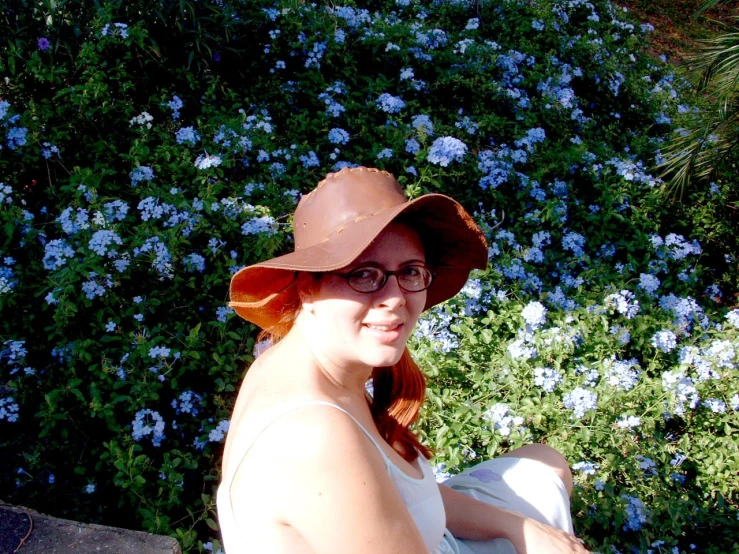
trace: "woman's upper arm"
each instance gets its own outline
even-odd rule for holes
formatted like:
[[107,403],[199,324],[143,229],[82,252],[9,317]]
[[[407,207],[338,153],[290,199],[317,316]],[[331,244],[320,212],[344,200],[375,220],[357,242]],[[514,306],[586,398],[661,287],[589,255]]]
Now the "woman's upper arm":
[[[242,474],[231,489],[236,508],[244,503],[265,501],[264,509],[271,511],[276,524],[290,526],[315,553],[325,554],[353,552],[359,554],[391,553],[426,554],[425,544],[399,493],[389,477],[382,456],[350,417],[334,408],[314,406],[283,417],[266,431],[250,450],[248,468],[239,468],[249,473],[246,479]],[[271,492],[268,499],[252,496],[244,489],[252,479],[270,484],[262,490]]]

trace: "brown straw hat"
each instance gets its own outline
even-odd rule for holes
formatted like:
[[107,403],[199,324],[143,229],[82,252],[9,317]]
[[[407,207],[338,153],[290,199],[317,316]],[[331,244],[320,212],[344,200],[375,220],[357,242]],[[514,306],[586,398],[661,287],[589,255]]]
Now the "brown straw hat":
[[302,197],[296,209],[293,220],[295,248],[294,252],[243,268],[232,277],[230,288],[231,306],[243,318],[270,332],[278,331],[286,307],[294,306],[298,298],[296,283],[297,271],[326,272],[338,270],[351,264],[393,220],[398,219],[410,226],[419,233],[425,250],[428,265],[436,275],[427,293],[425,310],[458,294],[464,285],[472,268],[485,269],[488,258],[487,241],[476,223],[459,203],[442,194],[428,194],[411,201],[406,198],[400,185],[390,173],[372,168],[356,167],[329,174],[314,190]]

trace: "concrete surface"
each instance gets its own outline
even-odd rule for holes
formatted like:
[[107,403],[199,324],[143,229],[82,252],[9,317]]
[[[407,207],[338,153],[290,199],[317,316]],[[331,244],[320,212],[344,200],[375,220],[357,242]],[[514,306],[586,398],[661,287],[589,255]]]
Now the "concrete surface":
[[0,501],[0,526],[4,540],[0,540],[0,554],[12,554],[20,543],[17,554],[91,554],[95,553],[118,554],[182,554],[179,544],[174,538],[136,531],[93,524],[87,524],[51,517],[26,508],[6,504]]

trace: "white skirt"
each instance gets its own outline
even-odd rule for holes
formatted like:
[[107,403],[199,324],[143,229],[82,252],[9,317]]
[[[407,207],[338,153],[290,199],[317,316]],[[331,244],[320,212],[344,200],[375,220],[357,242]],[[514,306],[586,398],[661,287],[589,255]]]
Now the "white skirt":
[[[558,529],[573,533],[569,498],[564,484],[558,474],[550,467],[540,461],[524,458],[502,457],[482,462],[445,481],[444,485],[469,496],[492,505],[522,513],[526,516]],[[455,544],[440,545],[441,551],[458,552],[462,554],[517,554],[510,540],[500,538],[483,541],[477,541],[451,537],[447,534],[446,542]]]

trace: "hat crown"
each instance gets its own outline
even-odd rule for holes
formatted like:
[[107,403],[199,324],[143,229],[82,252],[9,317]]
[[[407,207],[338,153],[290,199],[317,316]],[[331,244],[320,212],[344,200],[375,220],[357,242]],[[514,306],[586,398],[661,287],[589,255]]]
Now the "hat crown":
[[343,169],[336,173],[331,173],[312,191],[301,198],[294,215],[294,235],[296,251],[326,242],[330,234],[342,232],[347,226],[373,216],[388,209],[408,202],[399,183],[390,173],[373,168],[358,167]]

